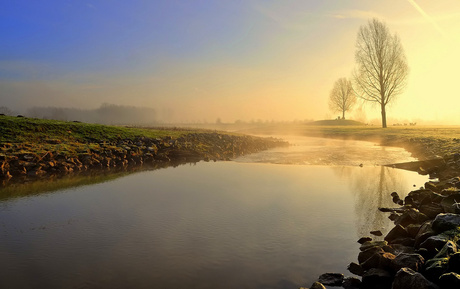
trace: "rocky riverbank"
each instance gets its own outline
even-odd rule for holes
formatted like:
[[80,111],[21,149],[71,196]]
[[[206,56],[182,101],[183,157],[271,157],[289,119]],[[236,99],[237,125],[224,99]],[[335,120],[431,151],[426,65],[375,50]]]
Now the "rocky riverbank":
[[[45,178],[58,175],[71,174],[77,172],[115,168],[128,168],[147,165],[174,165],[191,162],[206,161],[229,160],[238,156],[280,146],[287,146],[287,142],[272,138],[264,138],[242,135],[236,135],[213,132],[184,132],[179,135],[169,136],[150,137],[139,135],[135,137],[120,137],[120,132],[116,130],[117,136],[100,134],[78,139],[74,137],[62,140],[51,135],[41,136],[37,142],[35,131],[46,131],[43,124],[30,121],[26,127],[33,132],[21,141],[0,141],[0,179],[5,183],[12,180],[27,180],[37,178]],[[70,132],[74,134],[83,130],[85,124],[73,124]],[[68,124],[58,124],[62,126],[58,131],[69,130]],[[106,129],[103,125],[97,129]],[[14,136],[9,136],[12,140]]]
[[411,192],[402,200],[396,191],[387,196],[399,207],[389,208],[379,208],[382,214],[387,213],[395,225],[382,240],[374,240],[374,236],[382,235],[380,231],[369,232],[369,236],[364,236],[357,241],[361,244],[357,258],[358,263],[350,263],[347,270],[355,276],[346,277],[341,273],[324,273],[310,288],[325,288],[324,285],[331,286],[340,286],[347,289],[446,289],[460,288],[460,176],[460,153],[450,153],[435,162],[424,162],[425,167],[419,167],[418,171],[438,179],[434,181],[429,181],[421,188]]

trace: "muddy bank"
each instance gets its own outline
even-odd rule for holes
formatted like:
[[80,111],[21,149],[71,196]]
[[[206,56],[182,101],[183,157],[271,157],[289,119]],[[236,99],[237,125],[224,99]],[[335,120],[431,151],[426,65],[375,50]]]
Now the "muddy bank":
[[52,176],[99,169],[136,167],[146,165],[171,165],[190,162],[228,160],[244,154],[253,153],[279,146],[287,146],[287,142],[272,138],[263,138],[239,135],[231,135],[215,133],[191,133],[175,138],[169,136],[160,138],[154,138],[140,137],[134,140],[124,139],[108,142],[101,140],[84,144],[84,149],[77,152],[62,151],[62,144],[57,140],[52,140],[51,149],[37,154],[33,144],[7,143],[1,144],[0,163],[0,179],[7,181],[13,179],[23,179],[44,178]]

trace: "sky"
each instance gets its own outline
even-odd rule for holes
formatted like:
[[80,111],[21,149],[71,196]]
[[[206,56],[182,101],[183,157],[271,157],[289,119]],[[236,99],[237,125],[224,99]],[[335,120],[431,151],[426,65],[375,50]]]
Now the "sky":
[[[460,75],[460,1],[398,0],[379,1],[347,0],[310,1],[306,0],[149,0],[118,1],[114,0],[44,0],[40,1],[0,0],[0,104],[21,113],[34,106],[72,107],[92,110],[104,103],[154,108],[163,122],[226,122],[259,120],[276,121],[335,118],[338,113],[329,111],[328,98],[335,81],[342,77],[351,77],[356,64],[354,59],[356,38],[359,27],[367,24],[370,19],[377,18],[385,22],[391,31],[399,35],[410,69],[406,90],[387,108],[388,123],[404,122],[460,124],[460,95],[457,85]],[[367,104],[350,113],[348,117],[368,121],[379,118],[380,110]]]

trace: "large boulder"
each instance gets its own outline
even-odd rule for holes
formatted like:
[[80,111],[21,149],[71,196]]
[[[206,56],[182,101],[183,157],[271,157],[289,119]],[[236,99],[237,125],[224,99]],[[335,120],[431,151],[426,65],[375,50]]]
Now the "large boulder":
[[397,273],[395,277],[392,285],[392,289],[439,289],[439,287],[435,284],[426,279],[423,275],[409,268],[401,268]]
[[417,272],[422,270],[425,262],[424,258],[419,254],[413,254],[401,253],[396,256],[393,261],[392,265],[395,272],[396,272],[403,268],[408,268],[412,270]]
[[441,214],[437,215],[432,224],[432,228],[437,234],[460,227],[460,214],[446,213],[445,214]]
[[422,243],[420,244],[420,248],[425,248],[430,252],[435,252],[439,250],[450,240],[449,237],[443,234],[439,234],[441,235],[435,235],[428,238]]

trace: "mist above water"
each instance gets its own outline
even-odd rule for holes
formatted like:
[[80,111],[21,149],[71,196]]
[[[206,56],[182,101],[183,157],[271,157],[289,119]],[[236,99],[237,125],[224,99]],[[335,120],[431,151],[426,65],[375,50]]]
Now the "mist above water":
[[381,146],[374,143],[365,141],[346,140],[293,136],[281,136],[281,138],[289,142],[292,146],[276,148],[258,153],[239,157],[235,161],[240,162],[261,163],[282,164],[305,165],[342,166],[375,166],[386,165],[403,162],[417,161],[410,153],[402,148]]

